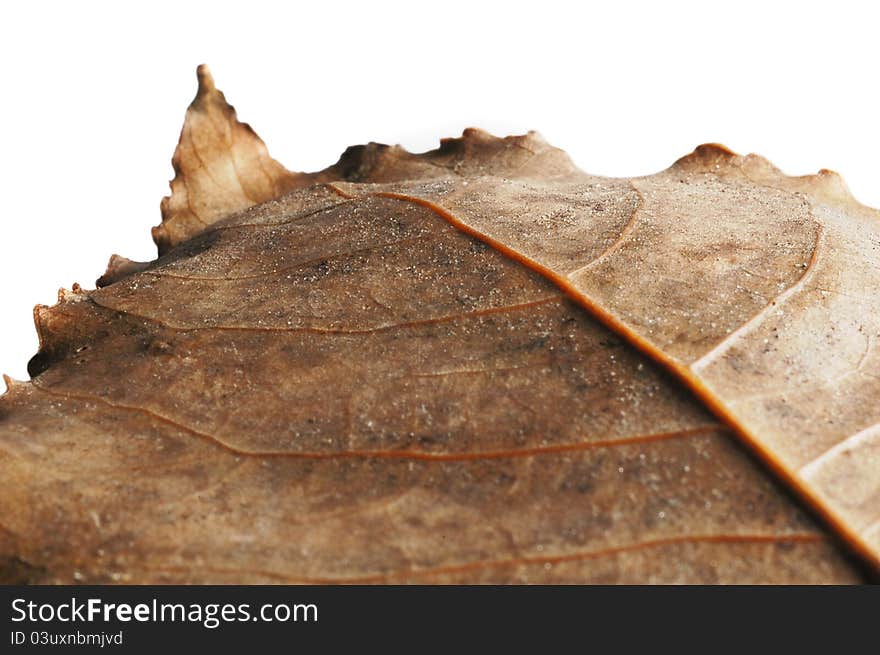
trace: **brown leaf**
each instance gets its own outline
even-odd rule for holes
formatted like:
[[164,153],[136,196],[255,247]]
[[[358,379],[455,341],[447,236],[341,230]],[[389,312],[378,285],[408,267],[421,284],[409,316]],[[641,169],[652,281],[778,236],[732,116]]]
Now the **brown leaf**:
[[[870,460],[871,434],[845,442],[832,436],[871,420],[873,317],[849,313],[854,275],[870,275],[874,216],[842,196],[836,185],[783,178],[761,161],[706,148],[656,176],[625,181],[588,176],[535,134],[499,139],[474,129],[422,156],[376,144],[349,149],[335,165],[317,174],[290,174],[268,157],[260,140],[241,125],[200,68],[200,94],[189,111],[175,158],[177,173],[159,231],[160,258],[144,267],[114,259],[99,290],[61,292],[57,306],[35,310],[41,349],[30,364],[31,382],[13,382],[0,401],[0,467],[8,489],[0,500],[0,578],[35,582],[855,582],[865,574],[827,530],[817,524],[735,438],[744,436],[787,482],[832,518],[831,525],[872,560],[870,533],[864,531],[880,469]],[[799,267],[814,256],[819,225],[827,242],[846,248],[850,272]],[[870,335],[862,364],[851,367],[850,323],[857,318]],[[806,475],[790,475],[792,453],[828,450]],[[778,294],[794,314],[789,324],[762,307]],[[846,410],[833,400],[842,389],[861,402]],[[822,368],[809,368],[803,347],[815,348]],[[807,286],[821,283],[828,295],[807,296]],[[849,444],[866,448],[864,458],[848,456]],[[797,403],[799,391],[821,403]]]
[[292,173],[270,157],[264,143],[248,125],[237,121],[235,109],[226,102],[222,92],[216,89],[212,75],[206,65],[198,67],[198,93],[187,110],[179,141],[172,160],[176,178],[171,183],[171,195],[162,199],[162,224],[153,229],[153,237],[161,255],[228,214],[278,197],[288,190],[309,183],[310,176]]
[[[880,213],[856,203],[838,176],[828,170],[803,178],[788,178],[759,156],[740,157],[720,146],[706,145],[657,175],[614,182],[576,172],[555,177],[481,178],[463,187],[453,179],[425,184],[418,181],[372,187],[347,186],[340,192],[353,196],[379,194],[422,203],[459,228],[540,273],[617,334],[679,379],[874,566],[880,565],[880,381],[880,315],[875,289],[880,288]],[[634,211],[620,212],[604,201],[591,210],[577,203],[617,184],[627,184],[639,200]],[[619,200],[627,194],[617,188],[610,195]]]

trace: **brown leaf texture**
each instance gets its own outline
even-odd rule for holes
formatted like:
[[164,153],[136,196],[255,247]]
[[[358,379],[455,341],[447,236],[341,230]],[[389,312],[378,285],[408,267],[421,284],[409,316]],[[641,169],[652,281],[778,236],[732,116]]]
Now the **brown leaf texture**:
[[287,191],[311,184],[314,176],[287,171],[282,165],[270,157],[264,143],[248,125],[238,121],[234,108],[226,102],[224,95],[216,89],[212,75],[205,65],[197,69],[198,93],[188,109],[177,147],[172,159],[175,175],[171,183],[171,195],[163,199],[161,204],[162,224],[153,229],[153,237],[161,255],[230,213],[279,197]]
[[876,212],[855,204],[835,174],[787,178],[762,159],[706,145],[655,176],[618,180],[586,175],[536,134],[500,139],[474,129],[419,156],[377,143],[351,148],[331,167],[315,174],[291,173],[269,158],[262,141],[241,123],[201,66],[199,94],[189,109],[174,160],[176,176],[154,235],[162,256],[146,265],[115,257],[98,290],[61,291],[57,305],[34,310],[40,343],[28,383],[9,380],[0,402],[0,465],[6,490],[0,500],[0,580],[21,582],[288,583],[839,583],[864,581],[875,574],[880,543],[880,459],[877,284],[880,229]]

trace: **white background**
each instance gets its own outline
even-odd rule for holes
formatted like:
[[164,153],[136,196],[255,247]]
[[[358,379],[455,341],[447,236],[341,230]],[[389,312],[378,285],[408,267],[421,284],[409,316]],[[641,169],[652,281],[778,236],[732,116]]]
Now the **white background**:
[[840,171],[859,200],[880,207],[880,13],[867,2],[627,2],[579,3],[377,2],[258,3],[254,1],[197,3],[151,2],[136,10],[123,3],[6,3],[0,13],[0,217],[0,371],[26,379],[25,363],[37,348],[30,310],[37,303],[53,304],[58,287],[78,282],[90,288],[113,251],[141,261],[155,257],[148,229],[159,222],[158,204],[172,175],[170,161],[186,107],[195,92],[195,66],[206,61],[242,120],[252,123],[277,159],[293,170],[316,170],[333,162],[347,145],[376,140],[423,151],[472,124],[502,135],[536,129],[591,173],[619,176],[654,173],[702,142],[719,141],[740,152],[760,152],[790,174],[805,174],[825,167]]

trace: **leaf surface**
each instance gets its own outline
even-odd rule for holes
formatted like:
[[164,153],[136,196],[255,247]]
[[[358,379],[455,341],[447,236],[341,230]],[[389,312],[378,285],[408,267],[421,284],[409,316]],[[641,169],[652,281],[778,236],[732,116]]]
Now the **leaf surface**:
[[[290,173],[269,158],[260,139],[240,124],[202,68],[199,94],[188,112],[175,159],[177,175],[155,236],[163,256],[147,265],[114,259],[99,290],[61,292],[58,305],[34,311],[41,343],[28,382],[11,382],[0,402],[0,466],[7,490],[0,500],[0,578],[32,582],[856,582],[866,573],[841,548],[837,533],[869,545],[878,469],[871,461],[871,343],[878,327],[860,314],[867,350],[853,364],[850,295],[871,303],[849,275],[871,274],[872,215],[838,194],[834,177],[820,195],[815,182],[784,178],[760,161],[705,149],[656,176],[625,181],[588,176],[535,134],[499,139],[473,129],[423,156],[376,144],[349,149],[336,165],[315,174]],[[818,524],[783,485],[791,486],[828,512],[836,532]],[[746,436],[782,472],[808,467],[779,481],[736,438]],[[848,272],[822,273],[835,259],[815,252],[850,246]],[[799,383],[806,397],[834,399],[843,388],[858,404],[797,404]],[[837,347],[812,369],[798,347]],[[771,323],[773,301],[793,312],[792,322]],[[866,436],[846,440],[836,436],[857,428]],[[792,334],[763,337],[774,326]]]
[[[828,171],[803,178],[787,178],[760,156],[739,157],[719,146],[703,146],[662,173],[625,181],[638,196],[638,204],[625,221],[617,217],[618,233],[609,237],[608,215],[619,216],[617,208],[603,201],[586,210],[579,199],[598,197],[596,190],[622,183],[575,172],[552,177],[486,176],[464,187],[451,179],[378,185],[368,190],[342,184],[344,194],[380,193],[424,203],[452,223],[545,276],[609,328],[675,375],[868,560],[880,563],[880,349],[880,313],[875,290],[880,287],[880,213],[854,201],[837,175]],[[564,215],[564,230],[552,224]]]

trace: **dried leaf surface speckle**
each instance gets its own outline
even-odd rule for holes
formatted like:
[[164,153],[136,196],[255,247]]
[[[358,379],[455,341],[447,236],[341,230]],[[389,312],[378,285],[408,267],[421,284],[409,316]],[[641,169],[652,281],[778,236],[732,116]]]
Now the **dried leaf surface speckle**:
[[623,180],[586,175],[536,134],[500,139],[474,129],[424,155],[377,144],[350,148],[335,165],[317,173],[292,173],[270,158],[262,141],[238,120],[203,66],[174,158],[176,176],[154,235],[161,257],[145,264],[114,257],[97,290],[61,291],[57,305],[34,310],[41,345],[26,382],[11,381],[0,403],[0,469],[7,489],[0,499],[0,580],[28,582],[548,582],[842,583],[862,581],[876,572],[880,549],[880,295],[880,221],[876,212],[856,204],[833,173],[789,179],[760,158],[706,145],[657,175]]

